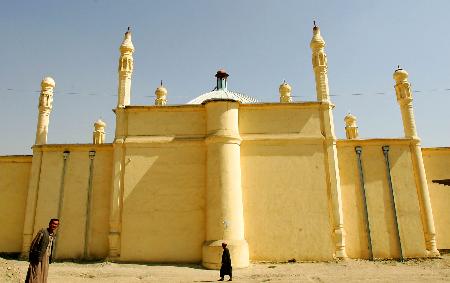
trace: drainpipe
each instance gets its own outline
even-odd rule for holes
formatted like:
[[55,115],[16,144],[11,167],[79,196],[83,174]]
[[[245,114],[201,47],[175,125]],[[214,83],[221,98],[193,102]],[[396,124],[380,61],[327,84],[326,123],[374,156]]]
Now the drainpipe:
[[369,218],[368,214],[367,199],[365,185],[364,176],[363,172],[361,156],[362,152],[362,148],[361,146],[357,146],[356,145],[355,150],[357,157],[358,169],[360,182],[361,194],[363,199],[364,211],[364,220],[368,243],[369,259],[373,261],[373,253],[371,236]]
[[[62,219],[61,220],[63,206],[64,196],[64,184],[66,172],[67,164],[67,160],[70,154],[70,151],[64,151],[63,154],[63,166],[61,179],[60,188],[59,202],[58,206],[57,217],[60,221],[61,225],[62,227],[64,225]],[[56,240],[54,245],[55,257],[56,259],[57,251],[57,245],[59,238],[60,233],[56,233]],[[60,230],[60,232],[62,228],[61,226]]]
[[95,151],[89,151],[89,157],[90,161],[89,170],[88,189],[87,193],[86,210],[85,218],[84,245],[84,257],[85,259],[89,258],[89,250],[88,250],[90,242],[90,217],[92,202],[92,189],[93,179],[94,163]]
[[390,193],[390,198],[393,210],[394,216],[394,220],[396,232],[397,239],[399,247],[400,253],[400,259],[402,262],[404,258],[403,256],[403,252],[401,240],[400,236],[399,227],[395,197],[391,177],[391,172],[389,158],[389,146],[382,146],[382,148],[385,160],[386,166],[387,179],[389,187]]

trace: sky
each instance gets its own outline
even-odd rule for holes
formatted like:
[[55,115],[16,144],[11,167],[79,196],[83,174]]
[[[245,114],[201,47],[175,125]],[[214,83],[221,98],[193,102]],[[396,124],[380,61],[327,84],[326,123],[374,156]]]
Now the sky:
[[262,102],[275,102],[279,100],[278,86],[285,80],[291,85],[294,101],[316,101],[315,85],[309,44],[312,36],[313,19],[317,22],[325,41],[328,60],[328,74],[331,99],[336,106],[334,110],[335,131],[338,138],[345,138],[344,117],[349,112],[356,116],[361,138],[392,138],[404,136],[399,106],[396,101],[392,75],[398,64],[408,71],[414,97],[413,101],[417,127],[424,147],[450,146],[450,16],[450,1],[273,1],[263,0],[229,1],[202,0],[196,1],[106,1],[5,1],[1,2],[0,16],[1,36],[0,96],[3,106],[0,112],[0,155],[31,154],[31,147],[35,141],[40,83],[44,76],[52,76],[56,83],[53,108],[50,118],[48,143],[92,143],[93,122],[100,118],[106,122],[106,141],[113,142],[116,119],[112,110],[117,105],[118,66],[119,48],[128,25],[132,28],[135,49],[131,99],[131,105],[154,105],[154,90],[162,79],[168,91],[168,104],[183,104],[215,87],[214,75],[218,69],[225,68],[229,74],[228,89],[254,97]]

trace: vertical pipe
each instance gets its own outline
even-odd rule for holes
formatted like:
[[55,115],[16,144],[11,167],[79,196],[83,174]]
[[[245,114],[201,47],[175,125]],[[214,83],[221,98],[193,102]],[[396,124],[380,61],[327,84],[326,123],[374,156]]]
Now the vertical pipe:
[[390,193],[390,197],[394,215],[394,220],[396,232],[397,239],[399,247],[400,255],[400,260],[403,261],[403,252],[401,240],[400,236],[399,227],[395,197],[391,177],[391,172],[389,158],[389,146],[382,146],[382,148],[385,160],[386,165],[386,169],[387,179],[389,187]]
[[[64,184],[66,172],[67,162],[67,160],[70,154],[70,151],[64,151],[63,154],[63,166],[61,179],[60,188],[59,202],[58,206],[57,217],[60,221],[61,226],[64,226],[63,222],[61,218],[63,206],[64,196]],[[61,232],[56,233],[56,240],[54,244],[54,248],[55,258],[56,258],[59,236]],[[61,227],[60,230],[61,231]]]
[[367,199],[365,185],[364,176],[363,172],[361,156],[362,152],[362,148],[361,146],[357,146],[356,145],[355,150],[357,157],[359,176],[360,181],[361,193],[363,199],[364,211],[364,219],[366,232],[367,234],[368,242],[369,260],[373,260],[372,240],[371,239],[370,225],[369,220],[367,204]]
[[84,242],[84,257],[85,259],[89,258],[89,254],[90,236],[90,217],[92,202],[92,189],[93,179],[94,163],[95,151],[90,151],[89,154],[90,161],[89,170],[88,186],[87,195],[86,208],[85,221]]

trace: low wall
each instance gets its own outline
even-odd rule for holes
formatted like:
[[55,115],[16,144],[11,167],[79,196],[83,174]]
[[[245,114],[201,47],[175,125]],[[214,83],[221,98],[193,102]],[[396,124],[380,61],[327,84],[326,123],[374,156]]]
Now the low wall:
[[27,195],[28,184],[29,180],[32,156],[0,156],[0,221],[1,225],[0,242],[0,252],[5,253],[17,253],[21,252],[22,242],[23,225]]
[[[66,258],[75,259],[85,258],[85,248],[88,258],[103,258],[107,256],[108,250],[109,215],[112,162],[112,147],[109,143],[102,145],[50,145],[38,146],[34,148],[43,152],[39,181],[36,210],[34,218],[34,235],[40,228],[47,227],[49,219],[59,217],[61,222],[57,235],[56,258],[62,259]],[[65,163],[63,156],[64,151],[69,152]],[[91,200],[88,204],[88,193],[91,189]],[[90,151],[95,152],[91,164]],[[89,229],[86,230],[87,216],[89,220]],[[91,171],[92,175],[91,186],[90,181]]]

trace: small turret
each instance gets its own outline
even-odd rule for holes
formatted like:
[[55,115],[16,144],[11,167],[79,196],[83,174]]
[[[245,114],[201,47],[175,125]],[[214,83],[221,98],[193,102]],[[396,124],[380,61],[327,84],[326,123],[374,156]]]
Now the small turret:
[[105,141],[105,129],[106,123],[99,119],[94,123],[93,142],[95,144],[103,144]]
[[291,91],[291,87],[288,83],[284,81],[279,87],[280,101],[280,103],[290,103],[292,102]]
[[162,80],[160,86],[156,89],[155,93],[156,97],[155,101],[155,105],[159,106],[163,106],[167,104],[167,90],[163,85]]
[[345,130],[347,139],[358,139],[359,137],[358,129],[356,121],[357,121],[357,118],[353,115],[349,113],[345,116],[344,120],[346,125]]
[[215,76],[217,79],[217,84],[216,89],[219,90],[227,90],[227,79],[229,76],[224,69],[220,69],[216,74]]

